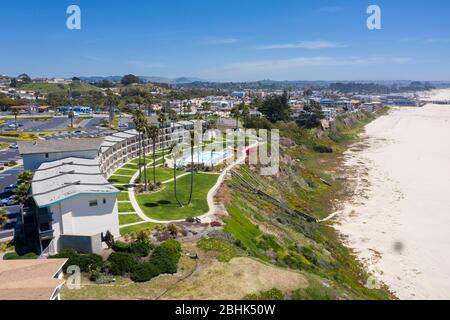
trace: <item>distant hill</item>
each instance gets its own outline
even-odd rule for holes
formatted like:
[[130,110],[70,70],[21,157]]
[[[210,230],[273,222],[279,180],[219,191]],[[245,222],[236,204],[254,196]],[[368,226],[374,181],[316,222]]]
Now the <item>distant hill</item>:
[[[189,77],[184,77],[172,78],[153,76],[139,76],[139,78],[146,82],[160,83],[171,84],[184,84],[196,82],[201,80],[201,79]],[[80,77],[81,80],[85,82],[98,82],[104,80],[112,81],[113,82],[118,82],[122,80],[122,76],[108,76],[104,77],[100,76],[91,76],[87,77]]]

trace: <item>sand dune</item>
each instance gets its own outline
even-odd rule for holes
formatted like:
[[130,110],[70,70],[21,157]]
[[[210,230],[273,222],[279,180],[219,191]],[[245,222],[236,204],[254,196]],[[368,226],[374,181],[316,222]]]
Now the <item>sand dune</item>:
[[[357,169],[358,188],[355,197],[345,205],[345,209],[337,214],[336,227],[346,238],[347,244],[358,252],[358,256],[366,264],[368,269],[388,285],[402,299],[450,299],[450,106],[427,105],[423,108],[401,108],[392,110],[390,114],[380,118],[366,127],[366,136],[370,147],[362,151],[348,152],[346,165]],[[433,91],[434,97],[450,99],[450,91]]]

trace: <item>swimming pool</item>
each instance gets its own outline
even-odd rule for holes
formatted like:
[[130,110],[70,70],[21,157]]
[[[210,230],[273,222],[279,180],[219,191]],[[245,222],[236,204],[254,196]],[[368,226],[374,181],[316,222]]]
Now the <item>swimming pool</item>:
[[[231,156],[231,153],[228,151],[215,152],[207,151],[200,151],[196,150],[198,151],[194,151],[194,164],[202,164],[206,166],[214,166],[223,161]],[[191,155],[190,151],[185,153],[183,157],[177,161],[177,166],[187,166],[191,165]]]

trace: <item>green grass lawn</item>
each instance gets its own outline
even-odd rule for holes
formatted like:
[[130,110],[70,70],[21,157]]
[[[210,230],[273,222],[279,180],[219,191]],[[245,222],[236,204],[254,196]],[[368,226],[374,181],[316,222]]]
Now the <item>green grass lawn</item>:
[[156,224],[149,222],[145,222],[147,223],[143,223],[131,226],[125,227],[120,228],[120,232],[122,236],[133,234],[143,230],[151,230],[155,228],[158,224]]
[[[173,169],[169,168],[156,167],[156,181],[159,182],[164,182],[173,179]],[[149,167],[147,170],[147,178],[149,182],[153,182],[153,167]],[[185,173],[184,171],[177,170],[177,176],[181,175]]]
[[125,225],[135,223],[142,221],[142,219],[136,214],[131,214],[129,215],[119,215],[119,221],[120,225]]
[[122,192],[118,194],[117,197],[118,201],[129,201],[130,199],[129,200],[129,196],[128,192]]
[[[195,174],[194,179],[194,185],[193,202],[189,205],[180,208],[175,198],[174,191],[174,183],[165,184],[165,189],[157,193],[148,195],[144,194],[136,196],[141,208],[147,216],[154,219],[163,221],[168,220],[180,220],[189,217],[195,217],[207,213],[209,209],[207,201],[207,195],[210,189],[214,186],[218,179],[218,175],[200,174]],[[190,175],[177,179],[177,191],[179,199],[184,205],[189,201],[190,182]]]
[[120,213],[125,213],[134,212],[134,209],[131,203],[125,202],[119,202],[118,204],[118,208]]
[[128,184],[130,183],[131,177],[112,176],[111,176],[108,180],[110,183],[115,184]]
[[126,185],[114,185],[114,187],[120,191],[128,191],[129,187],[128,188],[128,184]]
[[137,164],[127,163],[129,164],[124,165],[123,168],[131,169],[134,170],[138,170],[139,168]]
[[133,171],[120,169],[118,170],[113,174],[116,175],[125,175],[130,176],[130,177],[134,175],[136,171]]

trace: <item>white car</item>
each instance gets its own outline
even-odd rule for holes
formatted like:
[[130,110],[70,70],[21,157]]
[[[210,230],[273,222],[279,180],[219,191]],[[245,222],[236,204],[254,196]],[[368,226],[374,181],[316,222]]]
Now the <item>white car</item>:
[[15,150],[20,148],[18,146],[17,144],[14,144],[10,145],[11,146],[8,148],[13,149]]
[[2,199],[0,203],[2,207],[3,206],[11,206],[15,205],[15,202],[16,196],[11,196],[11,197],[4,199]]

